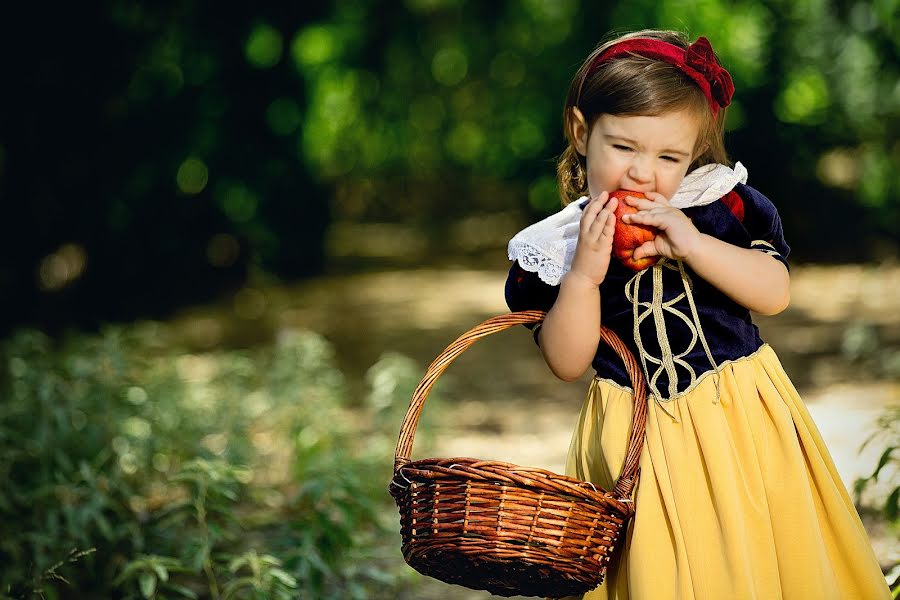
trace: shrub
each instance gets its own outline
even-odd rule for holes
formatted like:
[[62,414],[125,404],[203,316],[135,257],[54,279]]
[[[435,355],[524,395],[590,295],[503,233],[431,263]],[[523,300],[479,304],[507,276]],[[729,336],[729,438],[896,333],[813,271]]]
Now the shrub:
[[0,594],[7,598],[317,598],[366,598],[407,584],[396,575],[400,552],[380,552],[399,536],[386,534],[385,524],[396,530],[392,506],[386,492],[394,430],[382,427],[385,412],[406,406],[413,367],[401,357],[388,357],[371,370],[369,402],[348,411],[345,376],[335,367],[332,347],[317,334],[301,331],[284,333],[272,347],[193,354],[162,348],[156,343],[157,326],[108,329],[98,336],[76,335],[57,342],[33,331],[21,331],[0,346],[0,477],[5,483],[0,489]]

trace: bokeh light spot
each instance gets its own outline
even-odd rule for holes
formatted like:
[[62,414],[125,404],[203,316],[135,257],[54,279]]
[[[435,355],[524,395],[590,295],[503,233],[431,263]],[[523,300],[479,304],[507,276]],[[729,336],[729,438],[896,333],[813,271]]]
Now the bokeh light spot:
[[158,452],[153,455],[152,460],[153,466],[157,471],[162,472],[167,472],[170,466],[170,459],[168,455]]
[[116,453],[120,455],[127,453],[130,449],[130,444],[128,440],[124,437],[120,436],[115,436],[111,442],[111,446]]
[[132,404],[137,405],[141,405],[148,399],[148,395],[146,391],[142,388],[137,386],[132,386],[127,390],[126,395],[126,399]]
[[509,52],[501,52],[491,61],[490,70],[490,74],[493,79],[502,85],[508,87],[513,87],[519,85],[524,79],[526,71],[524,62],[519,55]]
[[237,223],[245,223],[253,219],[256,214],[258,205],[258,198],[256,194],[245,185],[240,183],[234,183],[223,187],[217,191],[216,195],[223,210],[231,221]]
[[320,25],[314,25],[299,31],[295,36],[291,45],[291,54],[297,66],[302,68],[324,64],[337,56],[338,44],[336,33],[332,28]]
[[819,180],[829,186],[845,189],[854,189],[858,183],[860,174],[860,166],[857,154],[852,148],[835,148],[823,154],[818,160],[816,172]]
[[542,176],[531,183],[528,192],[528,197],[529,203],[534,209],[547,214],[551,213],[559,209],[560,205],[560,199],[556,180],[549,176]]
[[227,433],[222,432],[214,433],[204,436],[201,442],[208,450],[217,455],[222,455],[227,447],[228,439]]
[[133,438],[142,439],[148,439],[152,433],[152,426],[147,420],[139,417],[130,417],[123,422],[122,427],[123,432]]
[[439,50],[435,55],[432,61],[432,74],[435,80],[446,86],[452,86],[462,81],[466,77],[468,70],[468,61],[466,55],[458,48],[453,47]]
[[10,374],[14,377],[19,378],[25,375],[28,370],[28,366],[26,362],[22,359],[18,357],[12,357],[9,362],[8,366]]
[[539,119],[536,118],[532,119],[521,119],[509,129],[509,140],[510,146],[514,154],[521,157],[527,157],[534,156],[543,146],[545,142],[543,133],[534,123]]
[[138,464],[136,456],[132,453],[127,453],[120,456],[118,462],[120,469],[127,475],[132,475],[138,471]]
[[447,138],[446,143],[447,151],[462,163],[471,163],[477,159],[485,141],[485,136],[481,129],[473,123],[463,122],[452,130]]
[[778,118],[784,122],[812,125],[824,122],[830,99],[827,84],[822,74],[814,69],[805,69],[789,74],[786,86],[775,101],[775,111]]
[[61,246],[54,252],[41,260],[38,270],[38,282],[41,289],[47,291],[55,291],[63,289],[83,275],[87,260],[86,250],[78,244],[69,243]]
[[208,168],[202,160],[195,158],[187,158],[180,166],[177,172],[176,177],[177,186],[181,192],[191,195],[195,195],[201,192],[206,186],[208,182]]
[[271,68],[279,62],[283,47],[283,38],[280,32],[271,26],[264,24],[260,24],[253,29],[248,37],[245,47],[245,55],[248,62],[258,68]]
[[229,267],[235,263],[240,254],[240,247],[239,243],[235,237],[229,234],[222,233],[214,236],[210,239],[207,245],[207,257],[210,264],[216,267],[223,268]]

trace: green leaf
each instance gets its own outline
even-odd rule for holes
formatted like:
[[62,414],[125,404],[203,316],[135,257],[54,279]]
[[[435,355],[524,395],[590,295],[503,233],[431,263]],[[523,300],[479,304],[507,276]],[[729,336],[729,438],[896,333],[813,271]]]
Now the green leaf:
[[252,589],[255,589],[255,581],[250,577],[241,577],[228,582],[223,589],[222,598],[226,600],[234,596],[237,591],[245,587]]
[[146,572],[139,575],[139,586],[142,594],[145,599],[150,600],[154,595],[156,590],[157,580],[155,576],[151,573]]
[[198,597],[197,593],[190,589],[186,587],[179,585],[175,584],[171,584],[167,587],[174,591],[187,598],[195,599],[196,600]]
[[292,588],[297,588],[297,580],[292,576],[283,570],[278,568],[274,568],[269,571],[271,576],[283,583],[286,586]]
[[317,550],[309,546],[307,546],[304,556],[307,562],[311,564],[315,568],[322,573],[328,576],[332,576],[333,574],[332,570],[325,562]]
[[248,564],[249,557],[247,553],[246,553],[234,558],[229,562],[228,569],[233,573],[237,573],[243,566]]
[[168,581],[168,571],[162,563],[158,561],[154,561],[151,565],[158,578],[162,582]]
[[872,475],[872,479],[877,480],[879,474],[881,470],[889,461],[893,452],[897,447],[892,446],[885,449],[880,458],[877,466]]
[[132,574],[139,570],[142,566],[143,561],[133,560],[126,564],[124,568],[118,576],[114,579],[113,583],[117,585],[130,578]]
[[362,585],[357,582],[350,582],[349,588],[351,597],[355,600],[365,600],[368,596],[366,589]]
[[109,521],[102,513],[99,512],[94,515],[94,520],[98,527],[101,533],[106,540],[112,540],[114,536],[113,529]]
[[854,494],[856,503],[860,503],[860,498],[862,493],[868,485],[871,479],[867,478],[860,477],[855,480],[854,485]]
[[896,487],[887,498],[884,505],[884,510],[885,514],[890,521],[896,521],[900,512],[900,487]]

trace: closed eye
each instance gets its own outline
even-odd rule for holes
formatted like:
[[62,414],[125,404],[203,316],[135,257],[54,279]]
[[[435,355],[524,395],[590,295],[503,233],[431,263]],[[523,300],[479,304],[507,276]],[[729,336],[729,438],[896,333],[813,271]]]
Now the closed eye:
[[667,156],[665,155],[661,157],[662,159],[663,160],[674,163],[679,163],[680,159],[677,158],[672,156]]
[[629,147],[624,145],[617,144],[613,144],[613,147],[618,150],[623,151],[632,151],[632,148]]

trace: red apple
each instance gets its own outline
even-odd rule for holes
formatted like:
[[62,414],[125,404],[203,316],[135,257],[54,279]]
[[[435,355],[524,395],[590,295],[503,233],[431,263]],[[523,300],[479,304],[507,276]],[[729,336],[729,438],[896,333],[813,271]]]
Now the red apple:
[[657,233],[657,229],[650,226],[622,222],[622,215],[637,213],[638,209],[625,203],[625,197],[646,198],[643,193],[625,190],[617,190],[610,193],[610,198],[618,198],[618,205],[614,212],[616,220],[613,242],[613,254],[626,266],[635,271],[640,271],[655,264],[659,260],[660,256],[651,256],[635,260],[633,256],[634,250],[645,242],[653,240]]

